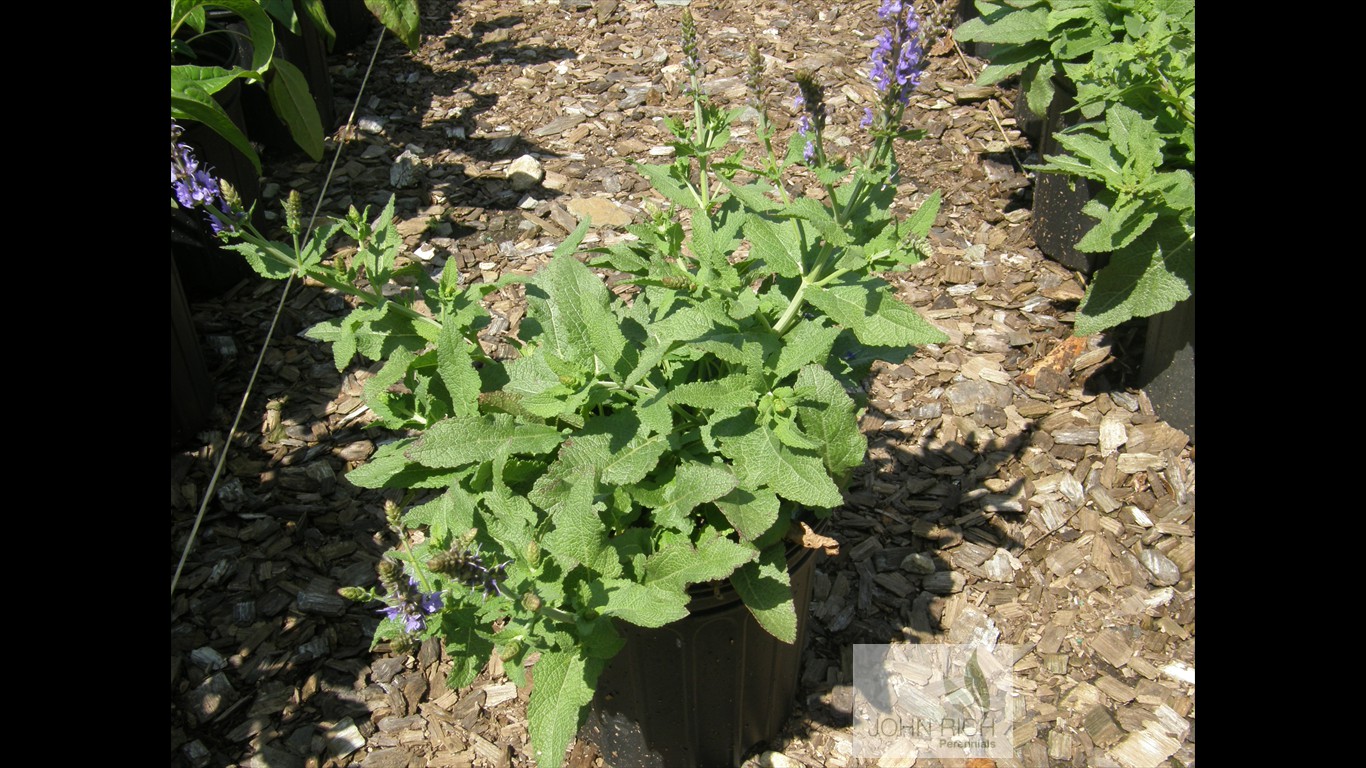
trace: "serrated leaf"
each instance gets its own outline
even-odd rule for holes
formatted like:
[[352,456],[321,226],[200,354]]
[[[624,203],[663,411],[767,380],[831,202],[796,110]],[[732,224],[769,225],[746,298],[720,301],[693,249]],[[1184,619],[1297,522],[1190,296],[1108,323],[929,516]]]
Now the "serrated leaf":
[[626,345],[626,340],[611,310],[610,294],[600,279],[574,257],[565,255],[553,259],[528,281],[527,293],[530,316],[544,325],[544,344],[561,359],[587,365],[589,370],[614,371]]
[[458,487],[452,486],[444,493],[431,501],[410,510],[403,515],[403,523],[409,527],[424,525],[428,526],[431,539],[444,545],[449,542],[452,536],[458,536],[475,527],[476,498]]
[[403,453],[417,438],[406,438],[381,446],[366,463],[347,473],[346,480],[361,488],[434,488],[445,487],[456,475],[450,471],[426,468],[405,457]]
[[450,396],[451,412],[457,416],[473,416],[478,413],[481,390],[481,381],[478,373],[473,366],[466,340],[459,332],[456,323],[448,320],[443,326],[437,342],[437,373]]
[[863,463],[867,449],[867,440],[858,427],[856,405],[840,383],[825,368],[818,365],[807,365],[798,374],[795,387],[802,400],[796,409],[798,420],[805,432],[819,443],[818,452],[822,455],[827,469],[833,477],[842,477]]
[[740,566],[757,558],[758,552],[752,545],[737,543],[717,533],[703,539],[695,548],[687,541],[674,541],[647,558],[644,570],[645,583],[670,588],[682,588],[695,583],[703,583],[727,578]]
[[603,615],[609,615],[642,627],[657,628],[688,616],[687,605],[689,598],[683,588],[669,589],[662,585],[644,584],[622,579],[603,579],[602,584],[606,589],[607,603],[598,609]]
[[632,161],[632,165],[650,181],[655,190],[672,202],[682,207],[692,210],[698,210],[700,202],[691,190],[672,175],[672,165],[666,165],[646,164]]
[[409,368],[416,359],[416,355],[405,349],[397,349],[391,354],[386,362],[376,374],[365,382],[362,394],[367,405],[389,428],[397,428],[403,425],[405,418],[397,416],[390,407],[390,398],[388,388],[403,381]]
[[800,322],[790,330],[784,338],[784,344],[773,367],[775,381],[782,381],[789,375],[808,363],[824,361],[829,356],[833,343],[840,332],[839,328],[827,325],[822,317]]
[[809,450],[818,450],[821,445],[801,432],[795,424],[786,420],[777,420],[772,425],[774,433],[784,445],[794,448]]
[[800,239],[792,222],[775,223],[756,215],[750,217],[744,226],[745,235],[750,239],[752,247],[752,256],[760,260],[772,271],[783,277],[798,277],[802,272]]
[[765,489],[754,491],[742,487],[713,502],[744,540],[753,540],[758,538],[771,528],[778,518],[780,504],[777,497],[771,490]]
[[796,216],[806,221],[810,222],[825,239],[834,246],[841,246],[848,242],[848,235],[843,228],[838,225],[829,209],[823,204],[811,198],[805,197],[800,197],[791,201],[783,210],[784,215]]
[[722,177],[721,182],[745,207],[752,211],[760,213],[778,208],[779,204],[768,196],[773,187],[762,181],[758,181],[747,185],[739,185],[732,180]]
[[[1097,273],[1094,281],[1088,288],[1076,320],[1076,335],[1089,335],[1117,325],[1134,317],[1147,317],[1170,309],[1192,295],[1194,280],[1194,242],[1181,235],[1162,232],[1163,226],[1155,226],[1129,246],[1113,254],[1109,263]],[[1169,242],[1164,244],[1159,236],[1165,234]]]
[[657,490],[636,489],[633,494],[641,503],[651,508],[649,513],[657,526],[688,533],[694,528],[687,518],[691,511],[701,504],[713,501],[725,495],[737,486],[738,480],[734,473],[722,466],[683,462],[677,467],[674,478]]
[[922,237],[927,236],[939,211],[942,197],[941,190],[935,190],[919,207],[916,212],[907,218],[902,225],[903,230],[912,235]]
[[842,503],[842,497],[826,470],[821,458],[807,451],[786,447],[768,425],[758,425],[752,430],[742,435],[721,439],[722,452],[734,462],[744,487],[750,488],[769,487],[780,496],[809,507],[832,508]]
[[1028,11],[998,6],[979,17],[967,20],[956,28],[954,34],[956,40],[967,41],[1012,44],[1021,44],[1050,38],[1047,7]]
[[757,561],[745,564],[731,576],[731,582],[750,612],[764,629],[779,640],[791,644],[796,642],[797,619],[791,589],[784,548],[780,545],[767,548],[761,552]]
[[655,468],[661,456],[668,447],[667,435],[656,434],[650,436],[638,435],[630,440],[627,445],[612,454],[601,466],[601,482],[610,485],[626,485],[639,482]]
[[543,652],[533,669],[534,681],[527,710],[528,728],[535,754],[536,764],[542,768],[561,766],[570,741],[578,730],[580,721],[593,697],[593,689],[605,663],[600,659],[586,658],[577,651],[563,652]]
[[541,539],[542,546],[569,569],[580,563],[596,574],[606,577],[620,576],[622,569],[618,554],[608,541],[608,532],[593,504],[593,483],[579,483],[565,487],[564,492],[552,495],[558,503],[551,516],[555,527]]
[[408,451],[408,457],[426,466],[438,468],[452,468],[491,460],[499,456],[514,455],[536,455],[548,453],[560,445],[563,437],[553,426],[534,424],[517,424],[512,416],[500,413],[481,416],[452,417],[433,424]]
[[508,552],[521,553],[531,540],[531,533],[538,521],[535,511],[526,499],[513,493],[505,487],[501,487],[487,493],[483,497],[487,510],[479,509],[477,514],[483,523],[483,529]]
[[757,394],[748,388],[746,377],[734,375],[716,381],[684,383],[669,390],[665,398],[668,403],[723,412],[732,412],[753,404],[757,399]]
[[466,610],[447,610],[442,613],[441,635],[444,639],[453,665],[446,681],[454,690],[470,685],[486,663],[494,645],[481,634],[481,629],[474,614]]
[[837,323],[852,330],[861,343],[873,346],[888,346],[921,345],[946,342],[947,336],[931,325],[912,309],[891,295],[888,284],[879,278],[867,277],[857,280],[843,281],[824,286],[811,286],[806,295],[810,303],[825,313]]

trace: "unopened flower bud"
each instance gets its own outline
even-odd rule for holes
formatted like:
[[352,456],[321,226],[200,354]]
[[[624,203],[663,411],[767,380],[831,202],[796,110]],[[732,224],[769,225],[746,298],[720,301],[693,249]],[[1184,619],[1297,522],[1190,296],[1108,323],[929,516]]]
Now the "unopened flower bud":
[[505,662],[511,661],[517,657],[522,651],[523,647],[521,643],[517,641],[513,641],[497,650],[500,659]]
[[392,591],[395,587],[391,586],[398,581],[402,574],[402,566],[394,560],[386,558],[380,560],[377,566],[377,570],[382,584],[383,584]]
[[286,228],[289,233],[296,236],[302,233],[302,199],[300,193],[296,190],[291,190],[284,203],[284,208],[286,220]]
[[522,606],[527,610],[533,612],[538,611],[542,605],[542,600],[535,594],[531,592],[526,592],[522,599]]
[[541,552],[538,542],[534,540],[528,542],[525,548],[525,557],[528,563],[534,567],[539,563]]
[[370,596],[368,591],[359,587],[351,586],[338,588],[338,594],[344,598],[352,601],[361,602],[365,602],[369,600]]
[[397,533],[402,533],[401,513],[401,509],[396,503],[391,500],[386,500],[384,504],[384,510],[386,522],[393,531]]

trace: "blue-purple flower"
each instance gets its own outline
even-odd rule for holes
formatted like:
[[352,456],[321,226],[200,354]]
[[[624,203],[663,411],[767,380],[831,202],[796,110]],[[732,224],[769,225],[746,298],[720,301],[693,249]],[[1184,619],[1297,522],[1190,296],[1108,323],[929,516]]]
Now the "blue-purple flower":
[[392,604],[379,610],[388,618],[402,623],[406,632],[413,633],[422,631],[425,627],[426,616],[431,615],[442,608],[443,602],[440,592],[423,593],[417,580],[410,576],[405,587],[400,581],[385,585],[391,589],[387,598]]
[[879,18],[891,23],[878,34],[871,60],[870,79],[887,104],[898,102],[904,105],[908,103],[910,92],[918,87],[923,66],[923,54],[919,17],[911,3],[904,3],[899,0],[885,0],[877,13]]
[[817,146],[825,124],[825,108],[822,89],[810,72],[800,71],[795,76],[799,91],[793,101],[794,109],[801,111],[797,123],[798,132],[806,140],[803,152],[804,161],[809,164],[813,162],[817,155]]
[[186,209],[203,208],[214,232],[236,232],[236,222],[242,221],[243,214],[225,194],[219,181],[208,170],[201,167],[191,147],[178,141],[184,131],[173,122],[171,126],[171,183],[177,202]]

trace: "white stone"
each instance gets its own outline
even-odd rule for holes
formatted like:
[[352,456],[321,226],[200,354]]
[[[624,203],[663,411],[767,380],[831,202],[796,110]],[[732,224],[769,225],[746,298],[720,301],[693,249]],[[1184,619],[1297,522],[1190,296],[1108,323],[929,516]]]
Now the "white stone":
[[538,185],[544,177],[544,171],[539,161],[528,153],[514,160],[506,169],[506,177],[510,183],[513,190],[524,191]]

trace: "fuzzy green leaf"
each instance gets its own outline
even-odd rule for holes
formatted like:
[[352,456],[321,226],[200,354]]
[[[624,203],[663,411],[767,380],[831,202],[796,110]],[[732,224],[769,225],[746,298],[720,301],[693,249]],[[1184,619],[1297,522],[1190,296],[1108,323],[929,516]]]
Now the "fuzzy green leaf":
[[817,450],[823,457],[827,469],[834,477],[842,477],[863,463],[867,448],[867,440],[858,427],[856,405],[840,383],[824,368],[818,365],[809,365],[801,369],[796,381],[796,390],[803,399],[797,409],[797,418],[805,433],[816,440],[820,446]]
[[891,295],[888,284],[880,278],[868,277],[858,280],[837,282],[826,286],[812,286],[807,295],[811,304],[824,312],[837,323],[852,330],[861,343],[872,346],[889,346],[920,345],[946,342],[947,336],[931,325],[912,309]]
[[454,417],[440,421],[429,427],[407,454],[409,458],[429,467],[452,468],[491,460],[499,456],[514,455],[536,455],[550,452],[560,444],[564,437],[552,426],[534,424],[517,424],[512,416],[499,413],[484,416]]
[[800,275],[802,271],[800,236],[797,231],[795,223],[788,221],[779,223],[754,215],[749,218],[744,227],[745,234],[750,239],[752,247],[752,255],[763,262],[769,269],[783,277],[795,277]]
[[406,419],[395,414],[390,406],[390,397],[388,388],[403,381],[410,367],[416,359],[416,355],[405,349],[398,349],[393,352],[380,370],[364,384],[363,393],[365,402],[387,427],[400,428]]
[[621,357],[627,342],[611,309],[611,296],[602,281],[573,256],[561,256],[553,259],[529,281],[527,295],[531,317],[544,325],[545,345],[563,360],[584,364],[591,370],[613,371]]
[[601,466],[601,481],[609,485],[627,485],[639,482],[651,472],[668,446],[667,435],[656,435],[649,436],[639,435],[632,438],[626,446],[612,454]]
[[688,595],[681,588],[669,589],[661,585],[639,583],[622,579],[603,579],[602,583],[607,589],[607,603],[598,609],[603,615],[612,616],[638,626],[654,628],[663,626],[687,616]]
[[757,558],[758,553],[752,545],[733,542],[724,536],[714,533],[702,540],[695,548],[687,541],[673,541],[646,559],[645,572],[645,583],[672,589],[680,589],[690,584],[707,582],[727,578],[740,566]]
[[536,764],[542,768],[551,768],[562,765],[568,745],[578,729],[580,720],[593,696],[593,690],[604,663],[601,659],[586,658],[578,652],[544,652],[533,668],[534,681],[527,710],[528,728],[535,754]]
[[776,521],[779,513],[780,503],[776,495],[770,490],[765,489],[754,491],[744,488],[737,488],[730,493],[714,502],[717,507],[744,540],[754,540],[770,529]]
[[406,457],[403,452],[414,443],[417,438],[406,438],[381,446],[369,460],[346,475],[347,480],[358,487],[375,489],[380,488],[438,488],[447,486],[455,476],[453,472],[424,467]]
[[840,329],[826,324],[823,318],[799,322],[784,338],[784,343],[773,366],[775,381],[781,381],[804,365],[814,362],[821,362],[827,359]]
[[732,472],[721,466],[684,462],[677,467],[675,477],[658,490],[637,489],[633,494],[641,503],[652,508],[650,513],[656,525],[686,533],[692,531],[693,525],[688,519],[689,513],[701,504],[713,501],[723,496],[736,487],[738,480]]
[[1092,334],[1117,325],[1133,317],[1147,317],[1170,309],[1193,294],[1194,282],[1194,241],[1183,237],[1178,230],[1174,235],[1159,225],[1154,227],[1127,247],[1113,254],[1109,263],[1097,273],[1094,281],[1088,288],[1076,320],[1075,333],[1080,336]]
[[672,165],[645,164],[637,162],[632,162],[633,166],[649,180],[654,188],[667,199],[684,208],[695,210],[699,207],[700,202],[689,188],[672,175]]
[[910,234],[921,237],[927,236],[940,209],[942,195],[940,190],[935,190],[919,207],[916,211],[903,222],[902,230]]
[[736,375],[713,381],[684,383],[668,391],[666,398],[668,403],[723,412],[733,412],[747,406],[753,405],[757,398],[757,393],[749,389],[745,377]]
[[441,634],[446,642],[446,647],[452,662],[452,668],[446,680],[453,690],[470,685],[487,661],[494,645],[481,635],[481,628],[474,613],[463,610],[457,611],[447,610],[442,613]]
[[409,527],[424,525],[428,526],[431,539],[444,545],[454,536],[458,536],[475,527],[475,498],[457,486],[452,486],[445,493],[429,502],[409,510],[403,517],[404,524]]
[[731,576],[731,582],[750,612],[764,629],[781,641],[791,644],[796,642],[797,619],[791,589],[784,548],[780,545],[764,549],[756,562],[746,563]]
[[758,425],[752,430],[740,436],[722,439],[722,452],[735,463],[744,488],[768,486],[779,495],[805,506],[831,508],[842,504],[842,496],[826,471],[822,459],[808,451],[801,451],[787,447],[768,425]]
[[581,563],[590,570],[605,577],[619,577],[622,569],[618,554],[608,541],[608,531],[592,502],[594,483],[581,482],[568,486],[560,493],[551,495],[558,503],[551,513],[555,527],[542,538],[542,546],[569,568]]
[[460,333],[455,323],[448,320],[443,326],[437,344],[437,373],[450,396],[450,403],[454,416],[474,416],[478,413],[481,382],[478,372],[473,366],[469,352],[468,343]]

